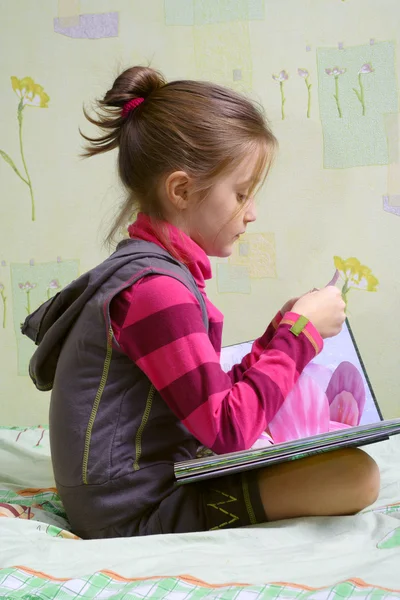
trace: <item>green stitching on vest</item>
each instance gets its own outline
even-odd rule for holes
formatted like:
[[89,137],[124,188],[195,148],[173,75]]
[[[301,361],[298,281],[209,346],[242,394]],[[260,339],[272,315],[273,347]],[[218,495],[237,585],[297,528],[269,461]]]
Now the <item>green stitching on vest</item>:
[[54,382],[52,382],[43,386],[37,384],[36,380],[32,379],[33,382],[36,387],[39,391],[49,391],[52,389],[53,385]]
[[223,500],[219,502],[215,503],[211,503],[207,504],[208,507],[213,508],[218,511],[231,518],[230,520],[226,520],[225,522],[211,528],[210,531],[214,530],[221,529],[226,526],[230,526],[231,525],[238,520],[240,520],[238,516],[222,508],[225,505],[237,501],[237,498],[230,495],[219,490],[214,489],[213,491],[223,496],[229,500]]
[[147,397],[146,404],[141,423],[137,431],[135,439],[135,445],[136,455],[135,460],[133,466],[134,471],[140,470],[139,461],[141,457],[142,445],[142,438],[143,432],[148,421],[150,413],[155,392],[156,390],[152,384]]
[[89,456],[91,437],[93,427],[99,406],[107,381],[112,355],[112,343],[113,331],[111,325],[108,332],[106,357],[105,358],[102,375],[96,395],[89,420],[85,438],[82,472],[83,483],[87,485],[87,472]]
[[244,499],[249,518],[252,525],[257,524],[257,522],[251,500],[248,486],[247,477],[243,474],[241,478],[242,480],[242,487]]
[[30,365],[29,367],[29,375],[32,381],[39,391],[48,391],[52,389],[54,381],[48,384],[46,384],[42,386],[37,383],[36,379],[31,371]]

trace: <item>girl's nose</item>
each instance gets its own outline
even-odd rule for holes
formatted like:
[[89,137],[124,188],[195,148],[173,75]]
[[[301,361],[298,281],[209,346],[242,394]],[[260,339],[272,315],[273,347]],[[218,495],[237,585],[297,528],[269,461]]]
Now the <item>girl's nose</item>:
[[246,224],[250,222],[254,222],[256,220],[257,216],[256,211],[256,207],[255,203],[254,198],[251,198],[248,202],[246,207],[246,211],[244,217]]

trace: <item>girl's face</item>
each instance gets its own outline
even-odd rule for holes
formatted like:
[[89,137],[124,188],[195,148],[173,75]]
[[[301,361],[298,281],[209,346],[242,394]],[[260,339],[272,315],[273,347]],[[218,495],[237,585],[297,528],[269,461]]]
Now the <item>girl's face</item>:
[[256,220],[256,214],[254,198],[248,196],[252,183],[252,179],[258,158],[257,153],[253,156],[247,157],[233,172],[221,178],[211,189],[204,201],[194,201],[187,210],[186,219],[187,227],[185,232],[205,251],[208,256],[227,257],[232,254],[233,245],[246,230],[247,224]]

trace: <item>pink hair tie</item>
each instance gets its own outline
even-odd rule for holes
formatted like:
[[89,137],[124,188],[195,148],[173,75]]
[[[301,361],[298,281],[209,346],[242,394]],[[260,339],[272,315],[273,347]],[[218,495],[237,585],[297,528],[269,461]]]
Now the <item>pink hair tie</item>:
[[131,100],[126,103],[125,104],[122,109],[122,116],[125,117],[138,106],[143,102],[144,102],[144,98],[140,97],[139,98],[135,98]]

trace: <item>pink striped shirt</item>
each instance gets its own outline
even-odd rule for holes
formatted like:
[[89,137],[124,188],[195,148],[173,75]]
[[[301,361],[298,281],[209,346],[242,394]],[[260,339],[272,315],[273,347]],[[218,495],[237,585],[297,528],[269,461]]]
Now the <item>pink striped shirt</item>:
[[[173,247],[178,253],[191,257],[189,268],[205,300],[209,321],[209,332],[204,326],[200,306],[193,294],[180,282],[169,276],[153,275],[144,278],[118,295],[111,304],[111,317],[114,334],[122,349],[147,376],[172,411],[201,443],[217,453],[231,452],[250,448],[277,412],[304,368],[322,348],[323,343],[319,334],[310,322],[298,337],[289,331],[299,315],[288,313],[282,317],[278,314],[261,337],[254,342],[251,352],[227,374],[220,366],[223,320],[223,315],[208,299],[205,292],[205,280],[212,278],[210,261],[202,249],[186,235],[171,225],[165,225]],[[153,242],[165,248],[149,218],[142,213],[129,229],[130,237]]]

